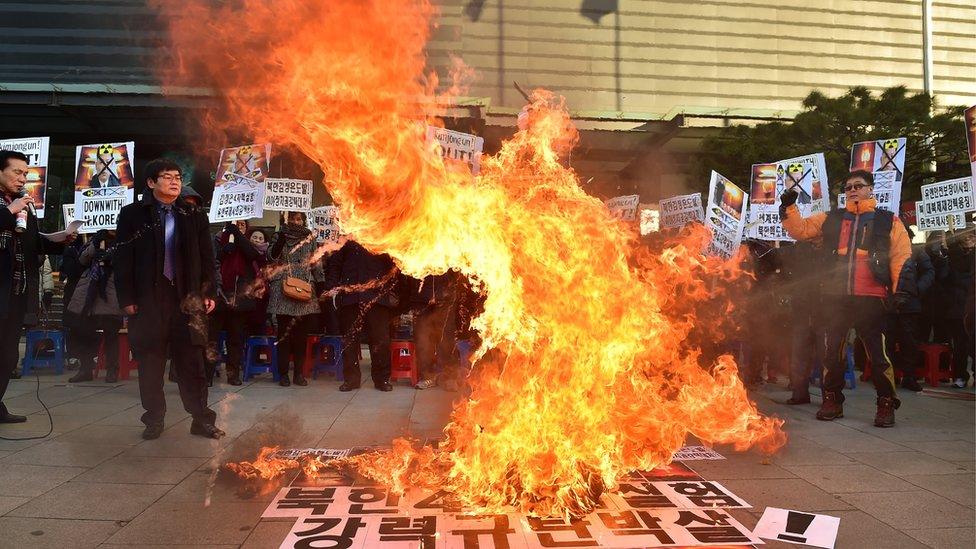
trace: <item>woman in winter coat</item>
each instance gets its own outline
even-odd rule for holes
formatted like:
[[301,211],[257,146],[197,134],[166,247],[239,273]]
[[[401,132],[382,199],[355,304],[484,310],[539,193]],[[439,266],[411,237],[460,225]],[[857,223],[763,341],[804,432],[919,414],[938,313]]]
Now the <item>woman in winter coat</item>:
[[122,325],[122,311],[117,300],[112,264],[114,248],[115,231],[102,230],[98,232],[80,254],[79,260],[85,270],[79,279],[65,311],[64,324],[71,329],[73,346],[80,361],[79,372],[68,381],[74,383],[93,380],[94,362],[101,345],[104,349],[106,374],[105,383],[116,383],[119,363],[118,332]]
[[244,341],[248,331],[247,324],[252,312],[257,309],[258,299],[256,293],[260,284],[260,275],[265,264],[264,253],[252,244],[248,237],[249,233],[247,221],[239,221],[235,223],[227,223],[222,231],[214,237],[215,256],[217,261],[218,275],[216,279],[218,284],[218,297],[216,310],[211,314],[211,333],[213,337],[222,330],[227,331],[227,359],[226,368],[227,382],[231,385],[241,385],[240,374],[242,363]]
[[[281,386],[289,386],[291,382],[288,377],[289,355],[294,365],[293,380],[296,385],[305,386],[307,382],[303,374],[306,340],[320,311],[318,297],[324,290],[324,279],[320,261],[312,261],[318,247],[314,235],[307,226],[306,214],[299,212],[288,212],[285,221],[273,237],[268,254],[270,264],[268,313],[275,315],[277,326],[279,371]],[[285,296],[283,285],[289,277],[311,284],[313,294],[307,301]]]

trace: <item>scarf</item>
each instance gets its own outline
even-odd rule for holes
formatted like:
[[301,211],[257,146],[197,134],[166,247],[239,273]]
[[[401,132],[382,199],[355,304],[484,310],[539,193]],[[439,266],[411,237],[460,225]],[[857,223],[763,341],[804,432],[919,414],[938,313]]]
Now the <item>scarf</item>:
[[289,250],[309,239],[311,232],[307,227],[289,224],[285,224],[282,228],[285,238],[285,245]]
[[[13,274],[12,279],[12,290],[14,295],[23,295],[26,291],[27,282],[25,260],[22,239],[18,237],[14,230],[2,230],[0,233],[0,250],[11,255],[12,259]],[[4,194],[0,194],[0,207],[7,207],[12,200]]]

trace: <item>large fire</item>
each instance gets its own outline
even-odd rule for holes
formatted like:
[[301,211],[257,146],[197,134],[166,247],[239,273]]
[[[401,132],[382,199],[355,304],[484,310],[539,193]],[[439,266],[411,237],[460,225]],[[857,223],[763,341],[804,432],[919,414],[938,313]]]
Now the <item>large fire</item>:
[[[690,337],[705,321],[695,306],[715,297],[715,279],[737,272],[734,263],[700,257],[701,235],[652,255],[639,246],[634,231],[613,219],[601,201],[583,192],[576,174],[560,158],[578,137],[560,100],[540,90],[534,93],[527,127],[505,142],[497,154],[484,157],[477,178],[457,164],[445,163],[424,137],[424,125],[450,97],[436,96],[437,80],[426,73],[425,47],[436,11],[427,0],[267,0],[160,2],[159,6],[169,24],[174,55],[164,73],[168,85],[209,85],[219,92],[225,107],[209,116],[212,129],[244,131],[253,141],[295,147],[321,166],[345,230],[369,249],[389,253],[405,273],[418,277],[457,268],[485,294],[484,312],[472,322],[484,340],[469,399],[456,405],[438,451],[396,440],[392,450],[352,459],[361,472],[399,489],[417,485],[445,487],[475,509],[510,508],[542,515],[583,514],[591,509],[596,497],[629,471],[667,463],[690,433],[705,442],[775,450],[785,442],[780,420],[762,417],[749,400],[730,356],[700,365],[701,352]],[[727,312],[719,307],[709,314],[720,318]],[[246,474],[266,476],[251,467]]]

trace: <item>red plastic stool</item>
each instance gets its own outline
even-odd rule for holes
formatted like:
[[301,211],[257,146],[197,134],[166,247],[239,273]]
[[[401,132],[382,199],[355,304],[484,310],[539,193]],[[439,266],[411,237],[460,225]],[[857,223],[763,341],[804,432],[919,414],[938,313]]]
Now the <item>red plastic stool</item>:
[[390,350],[391,354],[391,382],[401,379],[409,378],[414,387],[419,381],[419,375],[416,362],[415,353],[415,348],[413,342],[407,341],[392,341]]
[[930,386],[938,387],[940,383],[940,365],[942,354],[948,354],[950,371],[952,367],[952,351],[950,346],[945,344],[918,344],[918,350],[924,354],[923,367],[916,369],[916,376],[920,374],[924,376]]
[[[132,358],[128,341],[127,333],[127,329],[121,329],[118,334],[119,358],[119,368],[118,375],[119,379],[124,380],[130,379],[130,372],[138,367],[137,362]],[[104,346],[104,341],[99,348],[98,360],[95,365],[93,377],[97,378],[102,365],[105,361]]]

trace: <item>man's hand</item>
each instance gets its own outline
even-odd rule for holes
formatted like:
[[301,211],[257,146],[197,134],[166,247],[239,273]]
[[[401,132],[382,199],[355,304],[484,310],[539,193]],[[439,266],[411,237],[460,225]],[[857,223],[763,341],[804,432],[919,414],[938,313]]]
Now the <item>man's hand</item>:
[[64,244],[70,244],[74,242],[77,238],[78,237],[77,233],[71,233],[66,236],[66,237],[64,241]]
[[206,313],[209,314],[214,310],[216,305],[216,301],[212,299],[208,298],[204,299],[205,310],[206,308]]
[[791,188],[783,193],[780,197],[782,207],[787,208],[792,205],[795,204],[798,198],[798,193],[795,189]]
[[123,307],[123,311],[126,316],[132,316],[136,314],[138,310],[138,309],[137,305],[132,304],[134,305],[127,305]]
[[17,214],[27,208],[29,204],[33,204],[33,199],[30,195],[26,195],[12,201],[7,207],[10,212],[14,214]]

